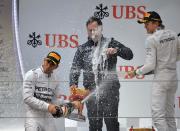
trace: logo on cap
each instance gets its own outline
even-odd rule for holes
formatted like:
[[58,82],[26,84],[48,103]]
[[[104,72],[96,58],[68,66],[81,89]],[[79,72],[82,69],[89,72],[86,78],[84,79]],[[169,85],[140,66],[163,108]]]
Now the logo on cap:
[[54,52],[50,52],[47,56],[46,58],[49,60],[50,60],[56,65],[58,65],[60,63],[61,57],[58,53],[53,51]]
[[145,13],[143,18],[138,20],[137,22],[140,24],[145,23],[151,21],[157,21],[161,23],[162,23],[161,17],[160,16],[157,12],[153,11],[149,11],[151,12],[147,12]]

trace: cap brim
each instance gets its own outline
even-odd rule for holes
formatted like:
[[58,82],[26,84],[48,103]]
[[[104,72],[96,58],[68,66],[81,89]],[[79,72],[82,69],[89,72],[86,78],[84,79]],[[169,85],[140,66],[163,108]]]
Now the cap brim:
[[137,21],[140,25],[141,24],[145,23],[149,20],[140,19]]
[[45,58],[46,60],[50,60],[51,61],[56,65],[57,65],[57,63],[51,59],[49,58]]

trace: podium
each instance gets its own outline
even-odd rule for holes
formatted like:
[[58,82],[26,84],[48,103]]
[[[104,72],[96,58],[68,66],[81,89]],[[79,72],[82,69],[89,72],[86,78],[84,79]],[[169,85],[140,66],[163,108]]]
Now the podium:
[[130,129],[128,130],[130,131],[154,131],[156,130],[152,127],[153,128],[134,128],[132,125]]

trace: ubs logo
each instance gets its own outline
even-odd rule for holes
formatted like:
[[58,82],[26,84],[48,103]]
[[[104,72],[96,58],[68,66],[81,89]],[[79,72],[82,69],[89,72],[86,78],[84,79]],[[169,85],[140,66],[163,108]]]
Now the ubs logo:
[[38,34],[37,36],[35,32],[31,33],[33,34],[29,34],[29,40],[27,42],[28,45],[30,45],[35,48],[39,45],[42,45],[42,41],[40,39],[41,36]]
[[43,44],[44,44],[45,47],[50,48],[76,48],[79,44],[78,39],[78,35],[76,34],[69,35],[67,34],[54,34],[44,33],[44,35],[37,34],[36,32],[32,32],[32,34],[29,34],[29,40],[28,38],[27,43],[30,47],[31,46],[35,48]]
[[146,11],[144,10],[146,10],[146,6],[142,5],[117,5],[115,4],[111,6],[113,8],[109,10],[113,11],[111,12],[109,14],[108,10],[108,6],[103,6],[102,2],[101,4],[98,4],[100,5],[95,7],[96,11],[94,12],[94,16],[100,19],[104,19],[105,17],[109,17],[111,13],[112,17],[115,19],[134,19],[138,18],[139,19],[143,17]]
[[94,16],[100,19],[103,19],[104,17],[108,17],[109,15],[108,11],[107,13],[108,8],[106,5],[104,8],[102,3],[100,4],[98,5],[100,6],[96,6],[96,10],[98,11],[94,12]]

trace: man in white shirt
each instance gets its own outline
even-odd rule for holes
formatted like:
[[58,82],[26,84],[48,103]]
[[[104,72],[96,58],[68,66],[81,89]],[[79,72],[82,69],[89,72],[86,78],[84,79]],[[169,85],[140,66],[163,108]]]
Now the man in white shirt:
[[165,30],[161,18],[159,14],[153,11],[151,11],[146,13],[143,19],[137,20],[140,24],[144,23],[146,29],[148,34],[151,34],[147,37],[146,42],[146,53],[145,64],[141,67],[136,70],[129,72],[129,76],[133,77],[136,75],[140,75],[145,74],[151,71],[154,71],[154,80],[152,90],[152,116],[153,122],[156,127],[159,131],[177,131],[176,126],[174,115],[175,112],[174,109],[175,94],[177,89],[177,80],[176,63],[178,59],[178,55],[180,54],[180,49],[179,51],[180,43],[178,37],[176,33],[170,30]]
[[33,69],[29,71],[25,74],[25,76],[23,84],[23,94],[26,112],[25,131],[57,131],[54,124],[53,119],[53,117],[60,117],[69,115],[73,110],[75,108],[79,108],[81,104],[77,101],[75,101],[71,103],[67,103],[63,105],[56,105],[52,103],[53,98],[55,98],[59,95],[58,86],[59,85],[55,75],[53,71],[57,68],[59,63],[60,63],[61,56],[56,52],[50,52],[44,60],[42,66],[36,69]]

